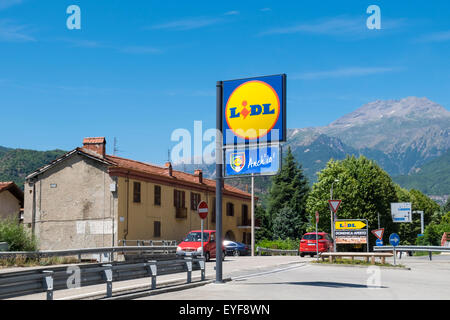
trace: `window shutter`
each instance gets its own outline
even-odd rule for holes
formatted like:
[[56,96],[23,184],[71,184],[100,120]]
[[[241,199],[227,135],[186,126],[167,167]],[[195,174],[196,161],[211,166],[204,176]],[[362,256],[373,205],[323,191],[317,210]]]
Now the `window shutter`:
[[182,208],[185,208],[185,193],[183,190],[182,195]]

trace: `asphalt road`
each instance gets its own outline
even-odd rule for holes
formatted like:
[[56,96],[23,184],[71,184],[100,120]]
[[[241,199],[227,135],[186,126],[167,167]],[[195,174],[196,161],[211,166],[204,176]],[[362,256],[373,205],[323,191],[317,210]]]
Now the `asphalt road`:
[[404,257],[396,262],[407,266],[411,270],[371,267],[318,265],[310,263],[311,259],[299,259],[299,263],[270,268],[266,270],[259,270],[237,273],[232,275],[233,281],[222,284],[213,284],[186,290],[142,298],[148,300],[192,300],[197,298],[215,300],[237,299],[242,300],[294,300],[339,299],[360,300],[383,299],[391,300],[406,299],[450,299],[450,255],[445,255],[433,256],[433,260],[429,262],[428,257]]

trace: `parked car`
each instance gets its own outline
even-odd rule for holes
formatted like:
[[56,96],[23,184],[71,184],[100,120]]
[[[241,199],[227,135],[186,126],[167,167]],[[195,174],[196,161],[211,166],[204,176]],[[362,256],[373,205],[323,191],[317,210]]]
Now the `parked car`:
[[[212,258],[216,258],[216,234],[215,230],[203,230],[203,249],[201,243],[201,230],[192,230],[185,238],[177,247],[176,252],[177,256],[184,256],[189,255],[200,256],[204,251],[205,260],[208,261]],[[221,259],[225,259],[225,249],[222,244],[223,258]]]
[[227,240],[226,239],[223,243],[227,255],[240,256],[244,256],[249,254],[249,246],[243,243]]
[[314,231],[309,233],[305,233],[302,238],[299,245],[299,254],[302,258],[308,253],[312,258],[317,252],[317,244],[318,246],[318,252],[329,252],[333,251],[333,241],[331,237],[327,233],[323,232],[318,232],[317,235]]

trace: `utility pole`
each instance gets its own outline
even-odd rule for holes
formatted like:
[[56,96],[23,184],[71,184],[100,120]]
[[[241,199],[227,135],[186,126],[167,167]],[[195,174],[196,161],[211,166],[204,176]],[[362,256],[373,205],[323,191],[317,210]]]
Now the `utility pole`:
[[255,208],[254,199],[254,175],[252,172],[251,179],[251,256],[254,256],[255,254],[254,250],[255,242],[255,223],[254,206]]

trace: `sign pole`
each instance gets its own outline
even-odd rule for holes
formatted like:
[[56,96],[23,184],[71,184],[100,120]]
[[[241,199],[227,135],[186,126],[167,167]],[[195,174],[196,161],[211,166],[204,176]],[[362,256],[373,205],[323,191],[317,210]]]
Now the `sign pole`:
[[255,248],[255,223],[254,206],[255,208],[254,199],[254,175],[252,172],[251,179],[251,256],[254,256],[255,254],[254,250]]
[[204,223],[202,218],[201,220],[201,243],[202,253],[202,257],[204,257],[204,244],[203,240],[204,228]]
[[368,220],[364,220],[366,221],[366,227],[367,233],[366,240],[367,252],[369,252],[369,240],[368,225]]
[[317,262],[319,259],[318,242],[318,226],[319,218],[319,214],[316,210],[316,248]]
[[216,148],[215,152],[216,160],[216,204],[215,202],[216,208],[216,279],[215,283],[223,283],[222,274],[222,204],[222,186],[223,178],[222,174],[223,166],[223,153],[222,149],[223,137],[222,127],[223,91],[223,82],[219,80],[216,84]]

